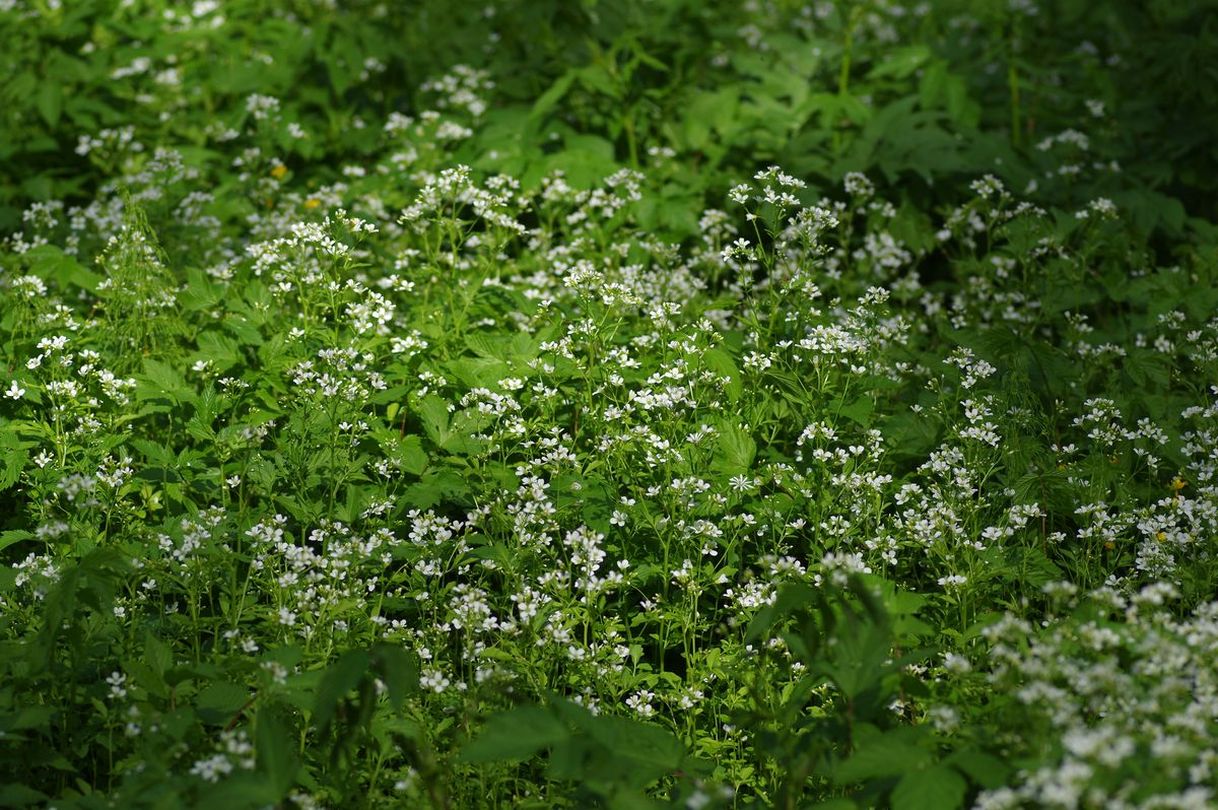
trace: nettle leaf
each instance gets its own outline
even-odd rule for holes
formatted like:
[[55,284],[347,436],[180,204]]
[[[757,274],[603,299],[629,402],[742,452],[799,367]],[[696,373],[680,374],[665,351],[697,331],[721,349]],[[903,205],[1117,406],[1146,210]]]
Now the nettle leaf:
[[857,749],[852,756],[837,766],[834,772],[835,782],[843,785],[861,782],[876,778],[901,775],[928,762],[930,758],[929,752],[910,741],[907,734],[892,733],[873,736],[857,742]]
[[41,804],[48,801],[50,797],[40,791],[19,783],[9,783],[0,786],[0,806],[9,807],[22,807]]
[[15,485],[20,479],[21,474],[29,462],[29,452],[23,448],[18,449],[7,446],[4,450],[3,464],[0,468],[0,492],[8,489]]
[[445,369],[451,373],[453,377],[466,388],[494,388],[500,380],[509,375],[511,369],[507,363],[498,359],[479,357],[462,357],[444,364]]
[[345,653],[325,670],[317,689],[313,713],[313,724],[319,729],[326,729],[334,718],[340,702],[348,693],[358,688],[366,674],[371,663],[370,655],[364,650],[352,650]]
[[143,374],[137,376],[136,399],[142,401],[146,400],[167,399],[175,403],[192,403],[196,397],[195,389],[186,381],[184,377],[174,366],[148,357],[144,362]]
[[722,376],[728,377],[729,381],[724,388],[730,402],[736,403],[743,392],[743,381],[739,370],[730,352],[720,348],[712,348],[702,354],[702,359],[708,369]]
[[726,474],[746,474],[752,467],[757,448],[756,443],[747,429],[734,423],[725,421],[716,426],[719,433],[716,448],[714,466]]
[[199,334],[196,339],[198,351],[194,359],[210,361],[215,372],[222,372],[227,371],[241,360],[240,344],[235,340],[219,331],[209,330]]
[[57,81],[44,81],[39,84],[39,89],[35,96],[35,104],[45,123],[52,127],[58,123],[63,107],[63,88]]
[[374,649],[370,665],[386,686],[391,705],[396,707],[401,705],[407,696],[419,690],[420,667],[417,655],[400,647],[384,644]]
[[891,51],[886,59],[875,66],[868,74],[868,79],[887,78],[893,78],[900,79],[908,77],[920,69],[931,56],[931,51],[923,45],[913,45]]
[[542,118],[554,108],[566,94],[579,76],[579,71],[575,69],[569,69],[551,84],[549,88],[536,99],[531,110],[531,116],[535,118]]
[[921,770],[915,770],[905,774],[894,789],[890,799],[893,810],[954,810],[962,806],[967,790],[967,782],[953,769],[942,764]]
[[857,398],[847,403],[841,400],[835,401],[831,407],[839,415],[847,418],[865,428],[870,426],[875,408],[875,401],[873,397],[865,395]]
[[428,456],[423,449],[420,437],[413,435],[403,436],[398,445],[398,452],[402,470],[414,475],[421,475],[427,467],[429,462]]
[[631,782],[640,787],[679,767],[683,758],[683,751],[679,741],[669,732],[658,726],[622,717],[610,716],[597,716],[585,727],[591,737],[600,743],[622,761]]
[[254,738],[257,769],[263,773],[277,794],[281,797],[293,786],[300,763],[297,753],[298,734],[285,707],[272,703],[261,708],[258,713]]
[[102,280],[102,276],[90,271],[73,256],[65,253],[60,248],[49,245],[43,245],[32,249],[25,254],[26,258],[31,260],[31,270],[34,274],[54,283],[62,289],[72,286],[93,292]]
[[953,766],[957,768],[978,784],[987,789],[994,789],[1005,785],[1013,769],[1001,760],[989,754],[975,750],[966,750],[953,753],[946,761]]
[[449,428],[450,420],[450,414],[447,402],[434,395],[428,395],[419,403],[417,411],[425,433],[434,445],[442,447],[452,434]]
[[406,489],[403,494],[403,499],[408,503],[421,509],[428,509],[443,501],[464,502],[470,494],[469,482],[458,471],[451,469],[433,469],[425,470],[420,480]]
[[17,543],[34,538],[35,535],[31,532],[23,530],[7,530],[0,533],[0,551]]
[[520,363],[536,358],[539,342],[527,333],[503,334],[474,333],[465,336],[465,345],[480,358],[498,360],[507,363]]
[[460,755],[462,761],[473,763],[524,760],[546,749],[564,742],[570,734],[566,726],[551,713],[540,707],[522,706],[491,717],[479,735],[462,748]]
[[249,699],[249,691],[246,687],[230,682],[216,682],[210,684],[201,691],[195,701],[195,707],[204,722],[220,724],[229,722],[239,710],[243,708]]

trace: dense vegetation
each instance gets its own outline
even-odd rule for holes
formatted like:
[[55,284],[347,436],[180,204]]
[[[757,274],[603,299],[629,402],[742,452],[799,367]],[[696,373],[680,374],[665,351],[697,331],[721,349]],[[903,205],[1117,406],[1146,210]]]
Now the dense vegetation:
[[0,366],[0,807],[351,807],[1208,808],[1218,803],[1218,143],[1218,17],[1211,2],[784,0],[490,0],[475,10],[438,2],[0,0]]

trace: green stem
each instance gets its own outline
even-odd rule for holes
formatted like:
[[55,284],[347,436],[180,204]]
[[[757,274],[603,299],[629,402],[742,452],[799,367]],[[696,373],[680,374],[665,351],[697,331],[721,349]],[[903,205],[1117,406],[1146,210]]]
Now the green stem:
[[[845,98],[849,94],[850,75],[853,51],[854,34],[861,12],[861,7],[856,6],[851,11],[846,24],[842,57],[839,71],[837,93],[839,101]],[[841,109],[837,113],[838,120],[833,122],[833,148],[835,155],[840,153],[842,145],[842,137],[839,126]]]

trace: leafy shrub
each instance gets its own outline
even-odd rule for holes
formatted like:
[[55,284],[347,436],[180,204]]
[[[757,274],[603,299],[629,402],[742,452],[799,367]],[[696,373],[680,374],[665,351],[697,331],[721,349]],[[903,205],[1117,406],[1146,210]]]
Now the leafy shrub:
[[[1132,18],[1103,16],[1093,48],[1076,49],[1077,8],[1030,5],[670,3],[496,3],[462,27],[440,3],[339,15],[324,4],[1,4],[14,80],[4,98],[6,232],[0,259],[0,555],[0,802],[15,806],[803,807],[1203,806],[1213,801],[1208,649],[1214,586],[1218,266],[1203,208],[1205,146],[1155,137],[1133,75],[1100,71]],[[1195,18],[1152,6],[1139,12],[1171,29]]]

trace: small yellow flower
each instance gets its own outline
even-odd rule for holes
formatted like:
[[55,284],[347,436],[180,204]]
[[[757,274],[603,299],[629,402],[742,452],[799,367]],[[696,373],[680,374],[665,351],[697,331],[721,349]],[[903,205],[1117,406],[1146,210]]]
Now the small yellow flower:
[[1165,541],[1167,538],[1167,534],[1162,531],[1158,531],[1155,536],[1156,541],[1161,542]]
[[303,205],[305,209],[312,210],[318,208],[321,204],[320,199],[310,197],[304,201]]
[[271,176],[277,180],[282,180],[287,175],[288,171],[287,167],[283,164],[280,163],[275,165],[270,172]]
[[1172,479],[1170,486],[1172,490],[1179,492],[1187,486],[1187,482],[1178,476]]
[[1113,550],[1115,547],[1115,543],[1110,540],[1105,541],[1103,545],[1106,550]]

